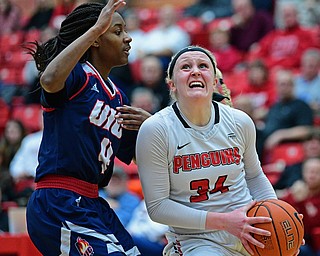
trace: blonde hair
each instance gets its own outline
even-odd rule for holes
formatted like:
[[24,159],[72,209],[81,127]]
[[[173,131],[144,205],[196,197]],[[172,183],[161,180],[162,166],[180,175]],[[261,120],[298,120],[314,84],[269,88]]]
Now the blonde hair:
[[231,99],[231,92],[230,90],[224,82],[222,72],[221,73],[220,69],[216,68],[216,77],[217,77],[219,82],[217,86],[216,87],[216,92],[221,94],[225,97],[226,97],[222,102],[231,107],[233,107],[233,105]]

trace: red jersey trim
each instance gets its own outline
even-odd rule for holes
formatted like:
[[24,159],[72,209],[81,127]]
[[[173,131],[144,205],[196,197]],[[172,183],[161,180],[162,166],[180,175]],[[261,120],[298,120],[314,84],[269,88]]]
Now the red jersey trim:
[[68,99],[71,100],[81,93],[84,89],[88,83],[89,81],[89,77],[87,73],[86,74],[86,80],[84,84],[80,89],[79,91],[78,91],[73,95]]
[[48,108],[41,106],[41,109],[45,112],[51,112],[55,110],[55,108]]
[[86,63],[90,70],[90,72],[86,71],[86,68],[85,70],[88,74],[93,76],[97,78],[100,82],[104,91],[107,93],[110,98],[110,99],[114,99],[116,94],[118,93],[118,89],[117,88],[111,80],[112,79],[108,78],[108,81],[113,88],[114,92],[112,92],[106,84],[104,80],[101,76],[100,74],[95,68],[92,64],[87,61]]
[[49,188],[53,188],[64,189],[72,191],[86,197],[93,198],[98,198],[99,195],[98,190],[98,185],[96,184],[89,183],[87,182],[73,177],[57,175],[48,175],[44,177],[43,176],[40,181],[36,183],[36,189]]

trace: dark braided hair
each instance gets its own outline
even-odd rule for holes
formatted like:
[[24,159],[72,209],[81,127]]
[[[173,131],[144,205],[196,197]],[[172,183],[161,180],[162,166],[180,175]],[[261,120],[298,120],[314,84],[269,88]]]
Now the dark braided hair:
[[[44,71],[47,66],[59,53],[93,26],[96,22],[99,16],[101,11],[105,5],[100,3],[84,3],[75,8],[66,18],[61,24],[61,27],[58,34],[54,37],[43,43],[36,42],[29,42],[29,46],[24,46],[28,53],[32,55],[36,63],[36,66],[40,73],[40,74]],[[83,62],[87,60],[89,56],[88,51],[81,57],[80,61]]]

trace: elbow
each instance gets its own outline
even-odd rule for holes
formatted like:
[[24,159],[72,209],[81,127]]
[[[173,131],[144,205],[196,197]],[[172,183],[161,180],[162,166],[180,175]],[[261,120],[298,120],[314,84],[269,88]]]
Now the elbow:
[[150,209],[152,208],[147,208],[147,211],[149,216],[151,220],[158,223],[167,224],[165,223],[164,222],[163,220],[165,219],[161,216],[157,210],[157,209],[154,208]]
[[50,93],[54,93],[60,91],[64,86],[64,82],[62,83],[56,78],[58,77],[53,74],[49,74],[45,73],[41,75],[40,80],[40,84],[42,88],[46,91]]
[[163,222],[163,218],[162,220],[158,215],[154,214],[150,214],[149,212],[149,216],[152,221],[155,222],[163,224],[166,224]]

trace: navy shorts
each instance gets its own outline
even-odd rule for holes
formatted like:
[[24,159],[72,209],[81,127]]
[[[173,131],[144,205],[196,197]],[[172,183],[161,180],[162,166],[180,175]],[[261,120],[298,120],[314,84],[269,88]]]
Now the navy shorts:
[[51,188],[37,189],[32,195],[28,203],[27,210],[27,227],[30,238],[41,253],[46,256],[69,255],[83,255],[88,256],[109,255],[116,256],[125,255],[136,256],[140,254],[130,235],[125,229],[114,212],[106,201],[100,197],[96,198],[88,198],[71,191],[63,189]]

